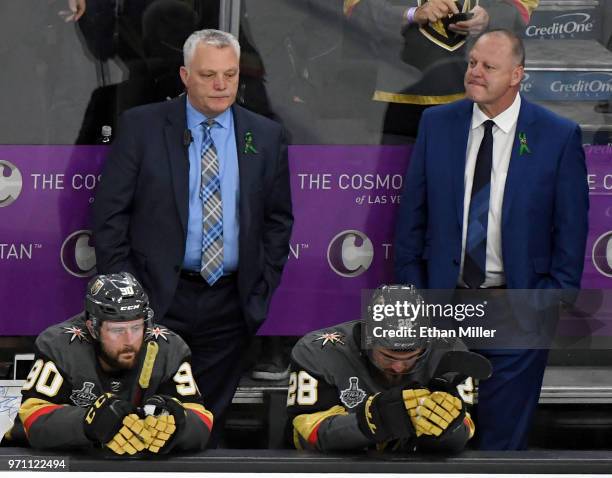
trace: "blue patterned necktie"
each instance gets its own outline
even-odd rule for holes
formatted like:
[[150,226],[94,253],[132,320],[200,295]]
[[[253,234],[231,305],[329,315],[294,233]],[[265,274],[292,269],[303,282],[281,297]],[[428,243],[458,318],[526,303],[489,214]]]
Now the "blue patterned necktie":
[[493,148],[493,138],[492,129],[495,123],[491,120],[487,120],[484,124],[485,132],[478,151],[474,173],[469,210],[463,274],[463,279],[470,288],[479,288],[485,280],[486,266],[487,232],[490,195]]
[[210,119],[203,123],[204,129],[201,158],[201,178],[200,197],[203,207],[203,233],[201,266],[200,273],[209,285],[213,285],[223,274],[223,243],[222,204],[218,158],[211,134],[211,129],[215,121]]

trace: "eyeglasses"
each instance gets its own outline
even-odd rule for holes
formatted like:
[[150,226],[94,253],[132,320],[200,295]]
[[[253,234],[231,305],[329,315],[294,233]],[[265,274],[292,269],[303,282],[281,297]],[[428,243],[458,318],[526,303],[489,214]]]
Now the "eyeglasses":
[[124,326],[108,325],[106,332],[114,336],[125,336],[129,332],[134,335],[142,333],[144,330],[144,323],[134,325],[130,326]]

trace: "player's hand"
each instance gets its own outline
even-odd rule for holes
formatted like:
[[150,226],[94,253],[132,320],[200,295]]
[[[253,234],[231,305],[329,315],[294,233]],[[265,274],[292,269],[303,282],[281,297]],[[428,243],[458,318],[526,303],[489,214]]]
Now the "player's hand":
[[454,0],[430,0],[417,8],[414,15],[415,21],[421,25],[424,25],[428,23],[434,23],[447,17],[450,15],[460,13]]
[[105,445],[119,456],[125,453],[132,455],[145,449],[150,445],[152,438],[149,432],[146,428],[143,420],[135,414],[131,414],[123,418],[123,425],[110,441]]
[[408,389],[394,388],[369,397],[357,411],[358,424],[363,433],[372,438],[378,443],[394,439],[415,437],[416,432],[410,416],[410,411],[418,407],[421,399],[429,396],[430,392],[426,389]]
[[135,413],[135,407],[130,403],[110,393],[105,393],[98,398],[86,413],[83,424],[85,435],[93,442],[106,445],[117,454],[127,453],[132,454],[143,449],[146,445],[147,438],[146,434],[140,435],[143,429],[142,422]]
[[460,399],[446,392],[436,391],[427,396],[418,398],[418,406],[409,410],[411,420],[416,432],[417,436],[426,435],[440,436],[456,419],[463,415],[463,404]]
[[451,31],[462,34],[477,35],[485,31],[488,26],[490,19],[486,10],[480,6],[475,6],[470,12],[474,14],[474,15],[471,19],[451,24],[448,27]]
[[169,452],[173,447],[177,437],[185,426],[186,418],[186,411],[180,402],[176,399],[172,397],[163,395],[154,395],[145,402],[143,408],[145,416],[144,423],[146,429],[151,436],[151,441],[148,447],[149,452],[164,454]]

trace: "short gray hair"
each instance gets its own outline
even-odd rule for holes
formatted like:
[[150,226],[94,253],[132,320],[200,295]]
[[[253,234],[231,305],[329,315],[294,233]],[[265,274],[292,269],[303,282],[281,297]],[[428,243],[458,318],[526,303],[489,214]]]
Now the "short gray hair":
[[212,29],[203,29],[192,33],[187,39],[184,44],[183,49],[184,65],[188,66],[194,55],[196,47],[200,43],[214,46],[218,48],[231,47],[233,48],[239,60],[240,57],[240,46],[238,40],[231,34],[223,31]]

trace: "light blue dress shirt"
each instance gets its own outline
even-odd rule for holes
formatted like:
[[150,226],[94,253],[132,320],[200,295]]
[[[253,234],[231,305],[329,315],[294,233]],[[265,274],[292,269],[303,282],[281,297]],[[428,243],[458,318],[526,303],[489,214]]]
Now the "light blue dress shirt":
[[[216,122],[211,129],[212,139],[217,151],[219,161],[223,215],[223,260],[224,274],[236,271],[238,264],[238,246],[239,224],[238,217],[239,183],[238,157],[235,136],[234,122],[232,113],[229,109],[215,118]],[[189,208],[186,247],[183,265],[183,269],[199,272],[201,265],[203,231],[202,230],[202,214],[203,204],[199,196],[201,181],[201,153],[204,131],[202,123],[206,121],[207,117],[194,108],[187,97],[186,106],[187,124],[193,140],[189,146]]]

